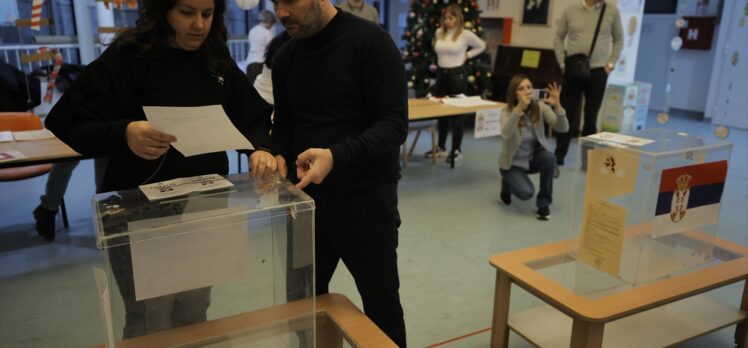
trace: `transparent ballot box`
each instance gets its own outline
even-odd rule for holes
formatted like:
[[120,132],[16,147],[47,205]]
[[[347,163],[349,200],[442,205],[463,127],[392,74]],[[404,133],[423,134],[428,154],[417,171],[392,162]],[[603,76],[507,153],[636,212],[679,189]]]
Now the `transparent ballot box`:
[[561,272],[567,287],[581,295],[600,296],[678,274],[709,263],[713,258],[720,208],[732,146],[728,143],[706,145],[701,138],[670,130],[651,129],[627,134],[601,133],[581,138],[576,172],[570,233],[567,254],[577,261],[566,265],[573,269]]
[[103,269],[94,269],[100,297],[107,346],[272,347],[313,347],[316,319],[313,285],[314,201],[281,177],[254,178],[242,173],[226,177],[231,187],[151,201],[139,189],[97,194],[93,201],[97,244],[103,254]]

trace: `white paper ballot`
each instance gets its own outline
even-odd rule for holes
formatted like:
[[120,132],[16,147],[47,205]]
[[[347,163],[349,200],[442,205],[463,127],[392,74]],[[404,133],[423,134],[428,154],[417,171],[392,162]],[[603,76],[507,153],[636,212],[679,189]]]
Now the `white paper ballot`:
[[226,114],[221,105],[210,105],[195,107],[173,107],[147,106],[143,107],[146,117],[153,127],[161,131],[175,136],[178,140],[171,145],[186,157],[208,153],[242,149],[254,150],[253,146],[247,138],[235,127]]
[[16,141],[28,141],[37,140],[50,139],[55,138],[53,133],[46,129],[39,129],[41,130],[17,131],[13,131],[13,136]]

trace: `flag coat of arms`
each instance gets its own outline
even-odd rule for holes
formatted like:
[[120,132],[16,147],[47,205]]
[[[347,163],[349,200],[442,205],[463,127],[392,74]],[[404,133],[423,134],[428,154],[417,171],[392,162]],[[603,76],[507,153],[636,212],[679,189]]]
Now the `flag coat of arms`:
[[660,182],[655,215],[653,235],[657,237],[696,228],[707,225],[716,224],[719,217],[719,208],[727,172],[727,161],[718,161],[663,170]]

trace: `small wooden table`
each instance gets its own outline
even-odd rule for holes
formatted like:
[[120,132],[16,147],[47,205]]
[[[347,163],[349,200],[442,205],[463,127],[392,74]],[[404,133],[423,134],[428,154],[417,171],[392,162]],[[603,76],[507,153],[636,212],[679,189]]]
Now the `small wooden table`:
[[[311,298],[259,310],[178,328],[163,331],[118,342],[118,348],[139,347],[170,347],[233,346],[231,342],[237,343],[237,346],[245,346],[257,341],[271,337],[294,333],[313,328],[315,324],[309,312],[312,307]],[[338,294],[325,294],[314,298],[316,309],[316,335],[317,347],[333,348],[342,347],[344,340],[354,347],[368,347],[397,348],[396,344],[387,336],[345,296]],[[103,344],[96,348],[104,348]]]
[[84,157],[57,138],[39,140],[6,142],[0,143],[0,152],[13,151],[18,151],[27,157],[16,161],[0,162],[0,169],[17,167],[40,164],[63,162],[83,159]]
[[[587,299],[537,271],[543,268],[573,261],[567,254],[569,242],[563,241],[495,255],[490,258],[490,264],[497,269],[495,290],[491,347],[507,347],[510,328],[537,346],[548,347],[660,347],[673,345],[737,323],[735,338],[739,347],[748,347],[748,327],[745,320],[748,309],[748,288],[744,285],[740,309],[699,293],[748,279],[748,248],[716,237],[713,257],[720,261],[699,269],[595,299]],[[509,313],[511,287],[513,283],[542,300],[546,305],[518,313]],[[700,232],[691,231],[697,239]]]
[[[422,121],[454,116],[473,113],[482,110],[499,109],[503,108],[507,105],[501,102],[497,102],[493,105],[487,105],[464,107],[451,106],[440,102],[427,99],[408,99],[408,113],[409,121]],[[407,154],[406,150],[407,146],[403,145],[403,160],[407,163]],[[450,164],[454,169],[454,160]]]

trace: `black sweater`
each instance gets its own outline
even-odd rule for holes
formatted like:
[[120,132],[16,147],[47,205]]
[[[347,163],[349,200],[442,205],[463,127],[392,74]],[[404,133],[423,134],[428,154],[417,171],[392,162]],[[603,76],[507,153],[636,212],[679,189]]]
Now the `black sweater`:
[[[133,47],[110,46],[98,59],[91,63],[52,109],[45,122],[46,126],[64,142],[83,155],[93,157],[108,157],[108,163],[102,186],[103,191],[133,188],[143,183],[155,172],[149,182],[153,182],[211,173],[228,174],[228,160],[225,152],[211,153],[186,158],[173,148],[169,149],[165,158],[146,160],[135,155],[126,144],[125,130],[130,121],[145,120],[142,106],[197,106],[221,104],[235,126],[257,147],[269,147],[269,134],[271,106],[265,103],[249,83],[245,76],[233,63],[221,73],[210,73],[202,62],[199,54],[174,48],[165,49],[149,54],[138,54]],[[219,83],[219,75],[223,76],[223,84]],[[163,159],[161,169],[156,170]],[[161,130],[168,133],[168,129]]]
[[407,136],[407,98],[405,73],[401,55],[386,31],[374,24],[339,10],[329,24],[312,38],[291,40],[278,51],[273,62],[273,86],[276,111],[272,135],[273,150],[284,156],[289,167],[289,177],[295,178],[294,162],[300,153],[310,148],[329,148],[333,155],[333,169],[321,185],[311,184],[306,191],[312,195],[331,190],[357,188],[396,182],[400,177],[399,148]]

